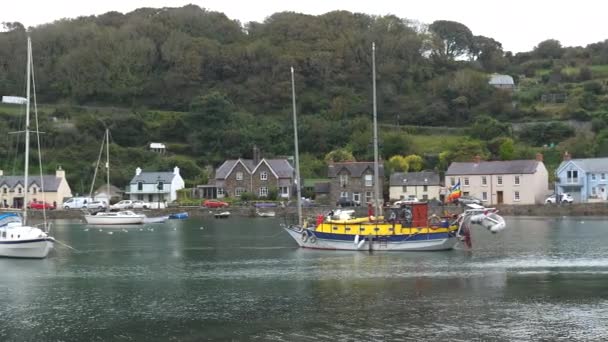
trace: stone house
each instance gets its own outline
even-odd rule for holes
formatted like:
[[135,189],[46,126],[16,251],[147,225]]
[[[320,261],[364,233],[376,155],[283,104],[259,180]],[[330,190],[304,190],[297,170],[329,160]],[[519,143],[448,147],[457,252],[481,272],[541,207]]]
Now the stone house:
[[542,154],[538,153],[535,160],[487,161],[483,161],[477,156],[473,162],[452,162],[445,174],[445,184],[448,188],[460,182],[460,188],[463,196],[473,196],[483,201],[484,205],[509,204],[536,204],[543,203],[548,191],[548,172],[544,165]]
[[[28,201],[44,201],[50,204],[56,203],[56,207],[60,208],[65,199],[72,197],[71,189],[66,179],[64,170],[60,166],[53,175],[43,175],[42,177],[29,175],[28,180]],[[25,189],[24,182],[24,176],[5,176],[0,169],[0,206],[5,207],[22,208],[24,204],[24,193]]]
[[391,174],[389,184],[389,200],[394,201],[402,199],[407,199],[410,195],[421,200],[425,200],[435,199],[440,200],[440,191],[442,187],[439,174],[433,171],[425,171],[421,172],[398,172]]
[[[355,203],[360,204],[373,203],[374,189],[374,162],[335,162],[328,165],[328,177],[330,181],[330,187],[329,198],[333,201],[337,201],[341,198],[345,198],[352,199]],[[383,163],[379,163],[379,175],[380,201],[383,202],[383,194],[384,174]]]

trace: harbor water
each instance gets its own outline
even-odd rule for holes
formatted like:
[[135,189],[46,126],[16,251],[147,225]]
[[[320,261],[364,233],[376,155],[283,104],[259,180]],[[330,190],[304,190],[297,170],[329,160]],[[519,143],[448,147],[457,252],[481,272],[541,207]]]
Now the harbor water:
[[456,249],[444,252],[340,252],[300,249],[280,227],[281,218],[239,218],[217,219],[205,217],[132,227],[96,227],[84,225],[80,220],[55,220],[52,233],[57,239],[73,247],[75,251],[58,244],[46,260],[0,259],[0,341],[199,341],[203,340],[342,341],[596,341],[608,339],[608,219],[597,217],[558,218],[506,217],[509,228],[499,235],[493,235],[481,228],[473,229],[473,250]]

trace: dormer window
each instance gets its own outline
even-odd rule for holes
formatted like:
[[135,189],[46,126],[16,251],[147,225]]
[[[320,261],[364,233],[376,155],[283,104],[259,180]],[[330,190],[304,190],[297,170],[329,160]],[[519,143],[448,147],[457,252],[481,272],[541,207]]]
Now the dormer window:
[[268,180],[268,173],[266,171],[262,171],[260,174],[260,180],[264,181]]
[[143,182],[139,181],[137,184],[137,189],[138,191],[142,191],[143,189]]
[[5,185],[2,189],[3,194],[7,194],[8,193],[8,189]]
[[32,187],[32,192],[33,194],[37,194],[37,188],[36,187]]
[[17,188],[18,195],[19,194],[23,193],[22,192],[22,188],[21,187]]
[[366,176],[365,174],[365,185],[366,187],[370,187],[373,186],[373,181],[372,176],[371,174],[367,174]]
[[238,181],[242,181],[243,179],[243,172],[236,172],[236,180]]
[[346,187],[348,184],[348,178],[349,178],[347,174],[341,174],[339,178],[341,188],[342,187]]

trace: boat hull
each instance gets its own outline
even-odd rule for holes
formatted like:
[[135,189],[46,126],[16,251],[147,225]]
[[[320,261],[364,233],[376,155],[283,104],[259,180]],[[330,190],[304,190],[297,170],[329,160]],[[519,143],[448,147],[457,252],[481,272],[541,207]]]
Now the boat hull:
[[24,240],[0,241],[0,257],[19,258],[46,258],[49,253],[53,248],[54,239],[46,237],[46,238]]
[[458,240],[455,234],[449,233],[413,234],[409,235],[371,236],[360,236],[348,234],[335,234],[318,232],[311,229],[301,230],[289,227],[284,228],[300,247],[316,249],[361,251],[440,251],[453,249]]
[[143,224],[145,217],[143,216],[139,217],[99,217],[95,215],[86,215],[85,218],[87,224],[100,225],[132,225]]

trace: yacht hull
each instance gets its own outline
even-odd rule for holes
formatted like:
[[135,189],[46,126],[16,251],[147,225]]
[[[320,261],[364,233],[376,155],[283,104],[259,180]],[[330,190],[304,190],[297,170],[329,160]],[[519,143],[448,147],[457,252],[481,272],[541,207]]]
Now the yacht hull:
[[87,224],[98,225],[130,225],[143,224],[145,217],[142,215],[140,218],[139,216],[135,217],[99,217],[95,215],[86,215],[85,218]]
[[53,248],[54,239],[46,237],[48,238],[33,239],[31,240],[22,240],[0,241],[0,257],[21,258],[46,258],[49,253]]

